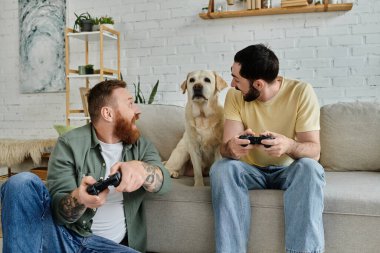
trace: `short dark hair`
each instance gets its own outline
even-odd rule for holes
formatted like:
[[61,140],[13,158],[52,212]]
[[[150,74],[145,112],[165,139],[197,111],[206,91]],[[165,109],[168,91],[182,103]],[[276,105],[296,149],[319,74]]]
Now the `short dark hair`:
[[237,63],[241,64],[240,74],[242,77],[247,79],[253,82],[258,79],[262,79],[269,83],[275,80],[278,75],[279,69],[279,62],[277,56],[269,48],[262,44],[255,44],[257,45],[252,45],[245,48],[236,53],[234,60]]
[[118,80],[107,80],[101,82],[97,84],[92,88],[90,89],[88,97],[88,107],[90,118],[92,122],[96,122],[100,117],[101,108],[112,103],[110,99],[113,91],[114,90],[118,88],[126,88],[126,84],[124,81]]

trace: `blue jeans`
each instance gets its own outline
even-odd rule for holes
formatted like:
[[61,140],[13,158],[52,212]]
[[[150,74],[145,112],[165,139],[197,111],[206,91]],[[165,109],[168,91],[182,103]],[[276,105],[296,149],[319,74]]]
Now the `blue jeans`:
[[46,252],[65,253],[73,252],[88,253],[103,252],[116,253],[135,253],[136,251],[128,247],[116,243],[110,240],[94,235],[87,237],[83,237],[67,229],[63,226],[56,225],[53,220],[50,205],[50,196],[48,191],[43,182],[35,175],[29,172],[25,172],[13,176],[6,181],[1,188],[2,218],[3,240],[3,252],[10,253]]
[[258,189],[279,189],[284,190],[285,240],[286,253],[310,252],[317,253],[324,252],[324,233],[322,217],[323,209],[324,170],[320,164],[314,160],[307,158],[303,158],[293,162],[290,166],[284,167],[271,166],[263,168],[253,166],[238,160],[223,159],[213,164],[210,174],[212,193],[212,199],[215,221],[216,252],[223,253],[243,253],[247,251],[250,228],[251,209],[250,205],[249,190]]

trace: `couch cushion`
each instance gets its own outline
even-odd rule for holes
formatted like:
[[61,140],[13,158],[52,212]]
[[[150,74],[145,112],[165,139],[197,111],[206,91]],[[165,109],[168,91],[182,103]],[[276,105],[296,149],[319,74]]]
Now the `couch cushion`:
[[[164,195],[148,194],[145,200],[144,204],[146,208],[148,244],[147,247],[148,251],[174,253],[179,252],[188,253],[215,252],[214,243],[214,221],[211,200],[211,190],[209,184],[209,178],[204,178],[206,187],[194,187],[194,179],[191,177],[182,177],[179,179],[173,179],[172,191]],[[270,190],[260,191],[250,191],[253,217],[252,235],[256,235],[254,240],[252,239],[250,243],[255,244],[250,248],[257,248],[260,243],[265,243],[265,239],[260,235],[269,236],[274,240],[270,247],[277,249],[270,252],[282,252],[277,250],[283,246],[283,236],[281,227],[283,227],[283,202],[282,200],[283,192],[279,190]],[[263,213],[268,216],[263,219],[255,217],[262,215]],[[269,230],[272,227],[276,227],[276,231]],[[257,232],[255,228],[259,229]]]
[[[374,172],[326,172],[325,176],[326,180],[326,186],[324,191],[325,197],[325,204],[324,213],[333,213],[372,216],[380,216],[380,173]],[[158,201],[182,202],[203,203],[211,203],[211,195],[208,177],[204,178],[206,187],[193,187],[194,182],[192,177],[187,177],[183,176],[179,179],[173,179],[173,190],[164,195],[149,195],[148,199],[152,198]],[[283,208],[283,191],[279,190],[250,190],[251,207],[272,208]]]
[[166,161],[169,157],[172,151],[182,137],[185,127],[184,122],[184,107],[177,106],[171,105],[153,105],[139,104],[138,106],[141,110],[140,119],[136,123],[142,135],[151,141],[152,141],[155,146],[158,150],[163,161]]
[[321,108],[321,155],[320,162],[326,170],[341,171],[361,170],[364,171],[380,171],[380,104],[365,102],[354,102],[350,103],[339,103],[330,105],[326,105]]
[[[182,177],[178,179],[173,179],[172,191],[164,195],[148,194],[145,200],[148,240],[148,250],[159,252],[215,252],[214,245],[214,225],[209,178],[205,178],[206,187],[193,187],[193,178]],[[379,245],[375,232],[378,228],[380,213],[380,172],[326,172],[326,177],[324,218],[326,241],[329,252],[359,252],[358,249],[364,249],[360,252],[378,252],[373,250]],[[283,190],[252,190],[250,193],[252,222],[249,248],[259,252],[283,252],[284,240]],[[353,235],[354,231],[361,231],[361,235]],[[267,237],[272,238],[269,244]],[[351,250],[341,250],[347,248]]]
[[348,215],[373,216],[380,217],[380,173],[376,172],[327,172],[326,175],[325,200],[325,204],[324,213],[331,213]]

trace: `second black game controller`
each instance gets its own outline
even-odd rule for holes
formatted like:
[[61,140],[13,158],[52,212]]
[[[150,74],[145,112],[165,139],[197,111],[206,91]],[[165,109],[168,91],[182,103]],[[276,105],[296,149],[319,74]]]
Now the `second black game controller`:
[[[238,139],[245,139],[250,140],[250,144],[262,144],[261,141],[267,139],[274,139],[274,137],[270,136],[262,135],[258,137],[251,135],[242,135],[238,137],[240,138]],[[272,146],[270,145],[264,145],[263,143],[264,147],[268,148]],[[244,144],[240,146],[246,147],[249,144]]]
[[116,172],[116,173],[110,176],[106,179],[104,180],[102,179],[98,180],[95,184],[87,186],[87,192],[91,195],[97,195],[104,190],[109,186],[112,185],[115,187],[116,187],[120,184],[121,180],[121,174],[120,172]]

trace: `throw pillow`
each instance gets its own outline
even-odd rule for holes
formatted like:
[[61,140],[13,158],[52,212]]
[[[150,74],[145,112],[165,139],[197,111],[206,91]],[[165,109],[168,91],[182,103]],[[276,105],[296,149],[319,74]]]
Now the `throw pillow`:
[[55,130],[56,130],[59,135],[60,136],[66,133],[75,128],[77,127],[73,126],[59,125],[55,125],[53,126]]

